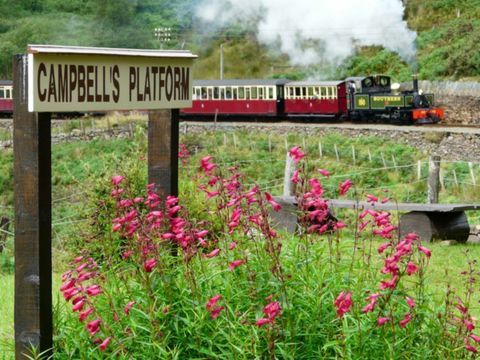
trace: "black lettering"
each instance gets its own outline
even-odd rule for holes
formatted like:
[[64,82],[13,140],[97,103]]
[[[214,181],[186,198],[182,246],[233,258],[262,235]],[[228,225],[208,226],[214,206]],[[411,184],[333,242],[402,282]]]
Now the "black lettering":
[[98,93],[98,82],[99,84],[98,77],[98,68],[96,65],[94,70],[95,78],[95,100],[96,102],[100,102],[102,101],[102,97],[101,94]]
[[156,93],[157,85],[156,87],[157,82],[156,80],[158,72],[158,67],[154,67],[152,68],[153,80],[153,100],[156,101],[157,99]]
[[85,68],[83,65],[79,65],[78,68],[78,101],[80,102],[84,102],[86,97],[86,87]]
[[87,68],[87,73],[86,77],[87,81],[86,80],[87,86],[87,91],[86,89],[87,97],[87,102],[93,102],[94,100],[94,96],[92,92],[91,94],[91,88],[95,87],[94,86],[94,80],[89,76],[94,74],[94,68],[92,65],[88,65]]
[[145,77],[144,92],[144,100],[147,101],[147,94],[148,96],[148,101],[151,101],[151,97],[150,80],[150,71],[148,66],[146,69]]
[[48,96],[48,102],[51,102],[51,98],[53,94],[54,102],[57,102],[56,88],[55,79],[54,66],[55,65],[51,64],[50,69],[49,85]]
[[137,94],[137,101],[143,101],[143,96],[140,92],[140,69],[138,66],[136,69],[136,74],[137,82],[136,86]]
[[37,77],[37,90],[39,98],[40,101],[43,102],[45,101],[47,93],[47,90],[44,88],[42,92],[41,85],[41,74],[42,72],[46,78],[47,72],[46,67],[44,63],[40,63],[39,65]]
[[70,91],[69,102],[71,102],[73,97],[73,91],[76,89],[77,85],[77,73],[76,66],[74,65],[70,65],[69,68],[69,77]]
[[64,65],[63,68],[63,75],[62,72],[62,65],[58,64],[58,92],[59,102],[68,102],[68,65]]
[[189,79],[190,79],[189,74],[189,68],[182,67],[181,83],[182,91],[181,100],[184,100],[189,99],[190,92]]
[[129,100],[131,103],[132,99],[132,92],[135,88],[136,79],[136,75],[135,68],[133,67],[129,67]]
[[180,95],[180,68],[176,67],[174,69],[174,100],[178,100]]
[[110,98],[110,96],[106,91],[106,71],[105,66],[102,67],[103,77],[103,89],[102,94],[104,103],[105,102],[109,102]]
[[173,72],[171,66],[168,66],[166,70],[165,83],[165,92],[167,101],[171,101],[173,93]]
[[165,86],[165,82],[163,78],[163,74],[164,75],[166,70],[165,67],[161,66],[160,68],[159,66],[159,99],[161,102],[162,98],[162,93],[163,89]]
[[119,78],[120,74],[118,65],[115,65],[113,68],[113,81],[115,90],[113,92],[112,96],[115,103],[118,103],[120,95],[120,86],[118,78]]

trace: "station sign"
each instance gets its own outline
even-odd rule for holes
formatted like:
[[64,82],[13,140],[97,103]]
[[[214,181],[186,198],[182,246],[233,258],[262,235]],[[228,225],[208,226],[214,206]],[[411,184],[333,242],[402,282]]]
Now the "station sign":
[[197,56],[188,51],[175,51],[74,47],[38,45],[28,45],[28,111],[33,112],[107,111],[112,110],[139,110],[170,109],[191,107],[192,97],[192,63]]

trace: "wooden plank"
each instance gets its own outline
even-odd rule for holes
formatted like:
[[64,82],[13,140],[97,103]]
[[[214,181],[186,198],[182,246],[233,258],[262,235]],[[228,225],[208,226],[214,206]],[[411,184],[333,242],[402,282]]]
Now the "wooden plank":
[[430,204],[434,204],[438,203],[439,198],[440,178],[440,163],[441,159],[440,156],[431,156],[429,160],[429,169],[428,184],[427,197],[428,195],[427,202]]
[[[330,199],[328,200],[330,207],[357,209],[370,209],[391,211],[412,211],[435,212],[458,212],[472,210],[480,210],[480,204],[430,204],[408,203],[400,203],[388,202],[384,204],[378,202],[373,204],[365,201],[361,201],[338,199]],[[294,204],[296,201],[294,197],[282,197],[283,200]]]
[[157,110],[149,112],[148,133],[148,182],[156,184],[155,188],[160,194],[178,196],[178,159],[179,137],[179,109],[172,110]]
[[29,113],[27,107],[27,56],[17,55],[14,59],[14,166],[15,218],[15,302],[14,309],[15,331],[15,359],[26,359],[29,347],[34,346],[41,352],[52,348],[52,281],[51,244],[51,132],[50,113]]

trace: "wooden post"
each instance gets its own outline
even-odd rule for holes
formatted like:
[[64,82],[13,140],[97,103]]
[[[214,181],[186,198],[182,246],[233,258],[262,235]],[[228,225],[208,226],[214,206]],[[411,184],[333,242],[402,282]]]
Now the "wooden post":
[[472,183],[475,187],[476,183],[476,180],[473,167],[473,163],[472,162],[468,162],[468,164],[469,168],[472,181]]
[[28,112],[28,100],[27,91],[28,83],[27,56],[18,55],[14,57],[14,172],[15,212],[15,299],[14,312],[15,334],[15,359],[26,359],[32,345],[40,352],[46,352],[44,356],[48,358],[52,353],[52,270],[51,245],[51,113]]
[[336,157],[337,163],[340,159],[338,149],[336,144],[334,144],[334,149]]
[[429,159],[429,168],[428,187],[428,191],[427,196],[428,194],[427,203],[431,204],[438,203],[439,195],[439,180],[440,160],[441,160],[440,156],[431,156]]
[[453,169],[453,175],[455,186],[458,187],[459,183],[458,185],[458,181],[456,171],[457,170]]
[[4,249],[6,242],[10,221],[7,217],[0,217],[0,253],[2,253]]
[[321,158],[323,157],[323,153],[322,144],[319,140],[318,146],[320,159]]
[[418,160],[417,165],[417,180],[420,180],[421,179],[422,169],[422,161],[420,160]]
[[289,149],[289,148],[287,136],[286,135],[284,139],[285,145],[285,149],[288,153]]
[[355,146],[353,145],[351,146],[352,150],[352,156],[353,164],[355,167],[356,163],[356,157]]
[[387,168],[387,166],[383,152],[381,152],[381,157],[384,169],[385,168]]
[[295,169],[295,164],[293,159],[289,154],[287,151],[286,158],[284,176],[284,185],[283,196],[286,197],[293,196],[294,194],[294,190],[292,185],[291,178]]
[[371,164],[372,160],[372,155],[370,150],[368,147],[368,155],[369,161]]
[[172,195],[177,197],[178,193],[178,160],[179,138],[179,109],[172,110],[159,110],[149,111],[148,132],[148,179],[149,183],[154,183],[156,191],[164,196]]

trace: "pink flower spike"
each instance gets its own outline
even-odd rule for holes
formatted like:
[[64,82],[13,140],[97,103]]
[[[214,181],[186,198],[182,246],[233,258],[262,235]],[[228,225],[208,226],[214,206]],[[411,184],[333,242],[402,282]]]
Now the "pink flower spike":
[[480,343],[480,337],[474,334],[470,334],[470,338],[474,340],[476,343]]
[[101,351],[105,351],[111,340],[111,337],[107,337],[99,346],[99,348]]
[[206,305],[206,309],[210,311],[211,309],[215,307],[217,303],[222,297],[222,296],[218,294],[209,299],[209,300]]
[[322,169],[318,169],[318,172],[322,175],[326,177],[329,177],[330,176],[330,172],[328,170]]
[[257,320],[255,324],[256,326],[261,327],[265,325],[274,322],[271,319],[267,318],[261,318]]
[[466,343],[465,348],[468,351],[476,354],[478,351],[474,346],[467,344]]
[[418,268],[412,261],[408,262],[406,270],[407,275],[412,275],[418,271]]
[[235,249],[237,244],[235,243],[237,242],[232,241],[229,245],[229,250],[231,250]]
[[219,254],[220,250],[218,247],[217,249],[215,249],[206,255],[204,255],[208,258],[212,258],[215,257]]
[[378,202],[378,197],[375,196],[370,194],[368,194],[366,195],[367,199],[367,202],[372,203],[372,204],[376,202]]
[[353,184],[351,180],[349,179],[347,179],[339,185],[339,195],[342,196],[346,194]]
[[381,317],[377,319],[377,324],[378,326],[382,326],[389,321],[390,321],[390,318],[386,317]]
[[407,296],[406,299],[406,301],[408,305],[410,308],[414,308],[415,307],[415,303],[413,299]]
[[296,146],[294,147],[292,147],[289,152],[290,157],[294,160],[295,163],[298,163],[304,156],[305,158],[305,154],[301,149],[300,151],[300,147]]
[[119,175],[117,175],[112,177],[111,181],[114,186],[118,186],[125,178],[126,177]]
[[155,267],[157,262],[155,258],[151,258],[153,259],[146,260],[144,263],[144,267],[145,271],[149,273],[152,272]]
[[82,322],[95,310],[91,307],[88,308],[88,309],[84,311],[79,314],[79,321]]
[[211,312],[211,318],[213,319],[217,319],[220,313],[224,308],[224,306],[218,306],[214,308]]
[[103,292],[100,286],[96,285],[92,285],[86,289],[86,291],[88,295],[93,297],[98,295],[102,293]]
[[385,244],[380,245],[378,249],[378,253],[381,254],[389,247],[393,245],[390,243],[383,243]]
[[91,321],[86,325],[87,329],[92,336],[96,334],[100,329],[100,325],[101,321],[100,319],[96,319]]
[[401,328],[405,328],[407,324],[411,321],[411,317],[412,318],[410,313],[407,313],[402,320],[399,321],[399,325]]
[[299,176],[299,170],[295,170],[290,180],[293,183],[298,183],[300,181]]
[[345,313],[349,312],[353,304],[350,292],[341,292],[337,298],[334,302],[334,306],[336,307],[337,311],[337,317],[342,318]]
[[234,260],[236,261],[231,262],[228,267],[230,271],[232,271],[236,268],[241,265],[246,261],[242,260]]
[[135,301],[131,301],[129,302],[128,302],[124,308],[124,313],[128,315],[129,313],[129,312],[135,303]]
[[429,258],[431,257],[431,250],[430,250],[427,248],[420,245],[419,244],[418,249],[422,252]]

